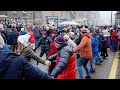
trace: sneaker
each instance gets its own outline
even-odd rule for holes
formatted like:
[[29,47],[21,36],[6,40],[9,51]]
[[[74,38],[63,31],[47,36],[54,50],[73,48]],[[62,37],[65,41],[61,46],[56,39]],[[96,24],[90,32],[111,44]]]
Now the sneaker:
[[85,76],[86,79],[91,79],[91,76]]
[[104,59],[108,59],[105,57],[101,58]]
[[108,55],[104,56],[106,57],[110,56]]
[[90,73],[95,73],[95,69],[90,69]]
[[101,65],[101,63],[100,62],[96,62],[95,65]]
[[98,61],[101,63],[104,61],[102,60]]

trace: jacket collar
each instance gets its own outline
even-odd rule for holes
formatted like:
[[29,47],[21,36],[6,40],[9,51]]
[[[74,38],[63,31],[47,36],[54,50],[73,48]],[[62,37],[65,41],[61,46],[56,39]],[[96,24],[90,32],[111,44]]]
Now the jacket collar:
[[58,51],[62,49],[63,47],[67,46],[67,43],[62,44],[59,48],[57,48]]
[[86,33],[82,35],[82,37],[87,36],[88,38],[92,38],[91,37],[89,33]]

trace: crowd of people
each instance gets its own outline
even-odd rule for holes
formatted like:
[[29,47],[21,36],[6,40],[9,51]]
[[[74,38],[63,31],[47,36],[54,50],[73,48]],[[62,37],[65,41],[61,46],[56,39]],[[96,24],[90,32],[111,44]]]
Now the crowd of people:
[[[77,70],[79,74],[79,79],[92,79],[91,74],[96,72],[95,67],[97,65],[102,65],[102,62],[109,56],[108,53],[107,49],[109,48],[114,52],[116,52],[118,48],[119,50],[120,48],[120,28],[116,26],[97,26],[93,27],[93,26],[89,27],[84,25],[85,26],[66,25],[62,25],[57,28],[54,25],[48,24],[41,26],[37,24],[33,25],[29,23],[25,24],[13,24],[7,23],[9,24],[4,25],[4,31],[2,28],[0,31],[0,58],[3,60],[0,60],[0,73],[2,73],[0,76],[1,79],[54,79],[76,79],[77,77]],[[39,69],[33,66],[31,62],[31,58],[32,59],[37,61],[37,66],[40,62],[41,63],[48,66],[49,68],[48,73],[43,72],[41,67],[40,69]],[[37,51],[38,47],[41,47],[41,51],[39,51],[39,57],[36,53],[36,49]],[[86,76],[83,75],[82,65],[84,67],[86,72]],[[46,55],[46,59],[41,58],[44,54]]]

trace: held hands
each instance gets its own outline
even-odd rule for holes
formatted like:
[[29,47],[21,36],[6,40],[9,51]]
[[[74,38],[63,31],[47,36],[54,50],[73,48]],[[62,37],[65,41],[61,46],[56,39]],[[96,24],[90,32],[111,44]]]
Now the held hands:
[[45,65],[50,66],[51,65],[51,61],[47,60],[45,61]]

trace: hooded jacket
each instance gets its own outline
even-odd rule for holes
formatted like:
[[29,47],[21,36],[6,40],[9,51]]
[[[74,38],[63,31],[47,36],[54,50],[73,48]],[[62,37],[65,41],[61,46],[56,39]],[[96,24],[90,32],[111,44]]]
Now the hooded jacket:
[[56,50],[59,51],[55,54],[49,57],[48,60],[51,60],[56,58],[56,65],[52,72],[51,71],[51,75],[58,79],[76,79],[76,67],[75,69],[76,65],[76,61],[74,60],[76,60],[75,55],[73,52],[72,48],[70,48],[70,45],[69,47],[66,43],[64,44],[59,48]]
[[99,41],[97,37],[93,37],[91,40],[92,44],[92,49],[93,57],[97,51],[98,53],[98,49]]
[[85,35],[84,33],[80,43],[77,47],[73,49],[74,52],[81,51],[79,52],[80,56],[81,57],[86,58],[90,59],[88,58],[92,58],[92,50],[91,37],[89,34],[90,33],[85,33]]

